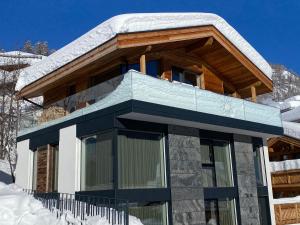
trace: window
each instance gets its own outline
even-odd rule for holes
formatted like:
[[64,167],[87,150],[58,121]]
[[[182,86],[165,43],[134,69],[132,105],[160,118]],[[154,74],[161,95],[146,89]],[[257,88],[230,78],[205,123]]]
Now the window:
[[129,206],[129,214],[138,218],[141,220],[142,224],[147,225],[166,225],[168,224],[167,219],[167,204],[165,203],[146,203],[144,204],[137,204]]
[[262,167],[262,154],[261,149],[262,151],[262,146],[260,145],[254,145],[253,147],[254,151],[253,152],[254,162],[256,177],[257,185],[262,186],[264,186],[263,170]]
[[57,145],[53,145],[51,146],[52,162],[51,161],[52,165],[50,168],[52,167],[52,171],[50,171],[51,175],[49,177],[52,179],[51,184],[51,191],[56,192],[58,191],[58,172],[59,154],[59,146]]
[[48,145],[41,146],[36,149],[33,154],[33,167],[32,186],[33,190],[35,190],[39,192],[56,192],[58,189],[58,145],[52,145],[48,144]]
[[209,225],[236,225],[236,218],[235,203],[234,199],[230,200],[205,200],[205,211],[206,223]]
[[113,137],[112,132],[108,132],[88,137],[82,139],[81,174],[81,190],[101,190],[112,189],[113,185],[113,173],[112,150],[112,139]]
[[37,150],[33,152],[33,169],[32,184],[32,188],[33,190],[37,190],[37,165],[38,157],[36,156],[38,156],[37,152],[38,154]]
[[177,68],[173,67],[172,70],[172,80],[188,84],[195,86],[201,85],[199,84],[197,84],[199,75],[192,72],[187,71]]
[[[159,61],[157,60],[151,60],[146,62],[146,74],[151,76],[154,77],[158,77],[159,73]],[[140,71],[140,65],[139,63],[135,63],[135,64],[122,65],[122,74],[126,73],[128,70],[132,69],[138,71]]]
[[233,185],[232,171],[231,160],[230,147],[229,142],[225,141],[210,140],[206,139],[200,139],[201,147],[201,156],[203,172],[203,183],[204,187],[232,187]]
[[259,207],[260,223],[262,225],[269,225],[271,224],[270,217],[270,212],[269,210],[270,208],[268,200],[268,197],[259,197],[258,199]]
[[160,188],[165,187],[165,164],[164,147],[163,138],[162,134],[141,132],[125,131],[119,131],[118,138],[118,184],[120,189],[147,188]]

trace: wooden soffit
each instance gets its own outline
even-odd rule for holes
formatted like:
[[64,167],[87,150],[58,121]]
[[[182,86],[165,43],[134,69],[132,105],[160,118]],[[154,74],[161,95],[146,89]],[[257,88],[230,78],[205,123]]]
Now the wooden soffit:
[[[267,91],[272,91],[272,81],[253,63],[219,31],[213,26],[201,26],[203,27],[198,27],[174,29],[155,31],[133,33],[119,34],[109,41],[96,48],[58,69],[26,86],[19,92],[18,96],[28,98],[38,96],[42,94],[47,90],[57,85],[56,83],[64,79],[68,76],[72,76],[84,67],[91,67],[97,63],[101,62],[104,65],[113,60],[121,59],[126,55],[134,51],[131,50],[136,49],[143,48],[146,46],[151,46],[168,44],[191,40],[199,40],[204,43],[198,43],[202,46],[210,46],[215,40],[224,48],[254,76],[257,80],[261,82]],[[187,49],[190,53],[194,47],[192,45],[190,50]],[[205,42],[204,42],[199,39],[205,39]]]

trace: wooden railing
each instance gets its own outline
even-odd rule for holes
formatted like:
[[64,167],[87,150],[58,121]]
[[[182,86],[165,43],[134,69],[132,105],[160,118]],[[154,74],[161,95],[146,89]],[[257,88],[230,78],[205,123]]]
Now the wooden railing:
[[298,224],[300,223],[300,203],[298,204],[294,203],[292,204],[286,204],[274,205],[275,211],[276,225]]

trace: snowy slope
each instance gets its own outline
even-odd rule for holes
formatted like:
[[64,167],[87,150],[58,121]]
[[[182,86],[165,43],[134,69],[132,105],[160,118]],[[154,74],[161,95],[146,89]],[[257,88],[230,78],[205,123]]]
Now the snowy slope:
[[214,14],[206,13],[149,13],[145,14],[125,14],[116,16],[102,23],[82,36],[72,42],[54,53],[45,59],[24,70],[17,84],[17,90],[21,89],[25,86],[59,68],[107,41],[111,39],[118,34],[125,33],[147,31],[198,26],[212,25],[218,29],[227,38],[247,57],[263,72],[271,79],[272,74],[272,70],[269,64],[265,60],[241,35],[222,18]]
[[[73,225],[112,225],[104,218],[100,218],[99,216],[89,217],[83,221],[78,218],[74,218],[71,213],[67,213],[62,215],[58,220],[53,212],[52,214],[48,209],[43,207],[42,203],[31,196],[22,191],[23,190],[14,184],[6,185],[0,182],[0,225]],[[140,220],[133,216],[129,216],[129,225],[143,225]]]

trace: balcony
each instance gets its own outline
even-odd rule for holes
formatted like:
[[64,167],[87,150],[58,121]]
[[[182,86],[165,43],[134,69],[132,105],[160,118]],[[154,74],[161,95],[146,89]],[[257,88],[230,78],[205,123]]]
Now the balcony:
[[279,109],[259,104],[245,100],[219,94],[183,83],[164,80],[145,75],[135,71],[131,70],[128,73],[105,82],[79,93],[64,99],[56,103],[41,111],[37,117],[27,124],[27,129],[20,131],[19,135],[23,135],[27,133],[69,120],[112,106],[131,100],[133,100],[165,106],[185,110],[190,112],[214,115],[224,118],[229,118],[236,119],[240,121],[252,122],[275,127],[282,127]]

